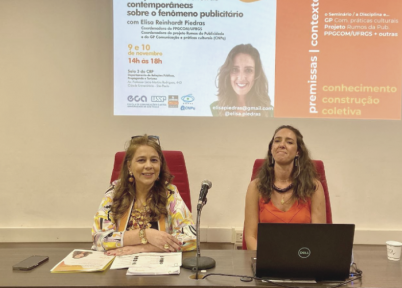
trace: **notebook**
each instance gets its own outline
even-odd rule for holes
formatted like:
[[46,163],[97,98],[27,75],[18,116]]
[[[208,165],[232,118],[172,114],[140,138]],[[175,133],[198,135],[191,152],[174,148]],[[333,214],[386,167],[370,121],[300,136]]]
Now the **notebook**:
[[355,225],[353,224],[289,224],[259,223],[258,228],[257,257],[254,269],[256,277],[272,279],[312,279],[318,281],[342,281],[349,278]]

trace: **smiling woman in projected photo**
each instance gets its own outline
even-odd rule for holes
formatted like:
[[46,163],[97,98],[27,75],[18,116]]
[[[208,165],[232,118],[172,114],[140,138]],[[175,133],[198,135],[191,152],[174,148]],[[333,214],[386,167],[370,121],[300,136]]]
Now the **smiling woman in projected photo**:
[[250,44],[241,44],[234,47],[229,53],[224,64],[220,68],[217,76],[218,88],[218,95],[219,100],[211,104],[210,108],[213,116],[236,116],[273,117],[273,109],[270,98],[268,94],[268,82],[265,74],[263,70],[259,52]]
[[326,223],[326,216],[325,197],[323,188],[317,177],[317,173],[314,165],[309,157],[309,153],[304,143],[302,134],[295,128],[291,126],[286,125],[278,127],[275,132],[273,137],[270,142],[266,158],[258,173],[257,178],[251,181],[247,190],[245,212],[244,235],[248,250],[256,250],[257,246],[257,237],[258,223]]
[[120,255],[144,252],[169,252],[195,250],[196,246],[196,237],[191,213],[182,199],[176,187],[171,184],[172,176],[169,171],[157,136],[145,135],[132,137],[127,149],[118,180],[113,182],[110,188],[106,191],[96,215],[92,231],[93,243],[92,250],[105,251],[107,255]]
[[86,257],[91,254],[92,254],[92,252],[80,251],[74,251],[74,254],[73,252],[72,258],[76,259],[80,259]]

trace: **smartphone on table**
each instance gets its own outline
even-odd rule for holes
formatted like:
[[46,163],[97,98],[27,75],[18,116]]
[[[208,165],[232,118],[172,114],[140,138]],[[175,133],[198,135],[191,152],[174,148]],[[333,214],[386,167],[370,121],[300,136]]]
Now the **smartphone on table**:
[[48,260],[50,258],[47,256],[42,256],[34,255],[29,257],[14,265],[13,266],[13,270],[21,270],[25,271],[30,270],[38,266]]

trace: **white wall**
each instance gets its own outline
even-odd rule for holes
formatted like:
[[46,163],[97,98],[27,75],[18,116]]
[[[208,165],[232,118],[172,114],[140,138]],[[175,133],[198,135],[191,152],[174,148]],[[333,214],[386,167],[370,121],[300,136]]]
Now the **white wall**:
[[244,200],[255,158],[263,158],[274,129],[283,124],[293,125],[300,129],[314,158],[324,160],[335,223],[356,223],[356,243],[381,243],[385,240],[402,240],[401,204],[402,121],[302,119],[265,119],[150,117],[133,117],[113,116],[112,5],[110,0],[0,0],[0,133],[1,137],[0,162],[2,215],[0,222],[0,242],[27,241],[89,241],[93,216],[109,183],[114,153],[124,149],[125,141],[133,135],[146,133],[160,136],[163,150],[182,150],[185,156],[189,176],[193,207],[195,207],[201,181],[208,178],[214,184],[204,208],[201,223],[204,228],[223,228],[220,236],[219,229],[203,230],[205,241],[230,241],[227,229],[243,226]]

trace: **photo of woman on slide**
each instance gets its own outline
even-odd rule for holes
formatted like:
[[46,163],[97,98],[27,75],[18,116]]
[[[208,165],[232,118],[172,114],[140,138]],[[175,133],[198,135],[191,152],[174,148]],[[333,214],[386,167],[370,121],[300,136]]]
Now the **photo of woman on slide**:
[[224,63],[220,68],[216,78],[218,83],[218,101],[211,103],[210,108],[213,116],[238,116],[243,117],[247,116],[256,117],[273,117],[273,108],[268,92],[268,83],[267,78],[263,70],[259,52],[250,44],[241,44],[234,47],[229,53]]
[[91,254],[92,254],[92,252],[80,251],[74,251],[73,256],[72,254],[72,258],[77,259],[83,258]]

